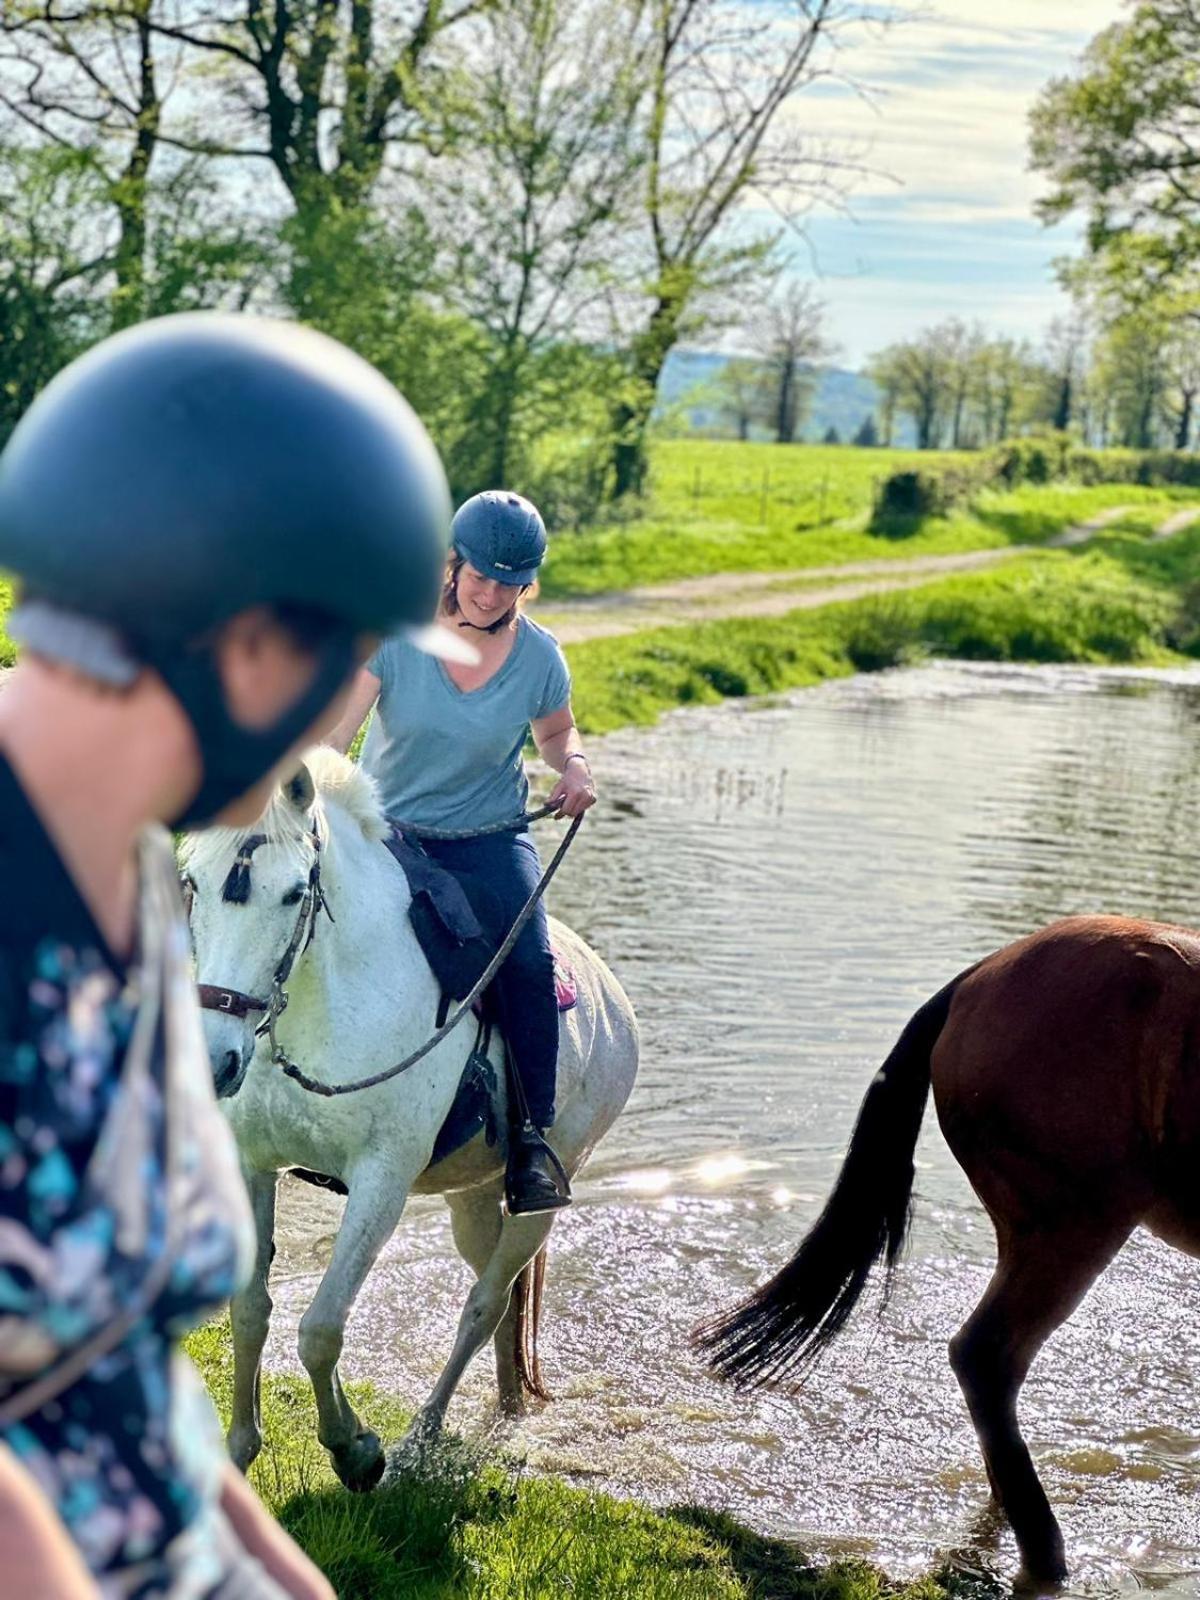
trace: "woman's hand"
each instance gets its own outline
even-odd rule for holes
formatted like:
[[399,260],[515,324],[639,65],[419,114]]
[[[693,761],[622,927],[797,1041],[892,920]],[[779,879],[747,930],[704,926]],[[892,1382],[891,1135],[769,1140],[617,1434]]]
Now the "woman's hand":
[[585,759],[577,757],[568,761],[559,781],[551,795],[549,803],[558,807],[555,815],[560,818],[576,818],[596,803],[597,796],[590,768]]
[[264,1507],[242,1475],[231,1463],[227,1468],[221,1498],[221,1506],[232,1529],[248,1553],[255,1557],[291,1600],[336,1600],[335,1591],[325,1577]]

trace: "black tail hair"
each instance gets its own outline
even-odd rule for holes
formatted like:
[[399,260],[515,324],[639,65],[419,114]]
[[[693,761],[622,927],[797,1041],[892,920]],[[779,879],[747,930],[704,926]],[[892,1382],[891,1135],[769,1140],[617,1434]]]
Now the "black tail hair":
[[911,1212],[913,1156],[930,1088],[930,1056],[946,1020],[952,996],[966,973],[962,973],[917,1010],[866,1092],[838,1180],[820,1216],[790,1261],[746,1300],[698,1328],[692,1338],[718,1374],[743,1388],[801,1375],[839,1334],[855,1307],[877,1260],[886,1258],[885,1301],[890,1290],[893,1270],[906,1242]]

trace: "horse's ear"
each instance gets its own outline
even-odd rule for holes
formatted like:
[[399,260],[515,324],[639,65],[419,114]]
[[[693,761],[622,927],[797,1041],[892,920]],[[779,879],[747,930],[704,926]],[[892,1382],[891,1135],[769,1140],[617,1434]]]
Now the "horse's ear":
[[301,763],[296,772],[283,785],[283,792],[290,804],[299,812],[306,813],[311,809],[315,799],[315,785],[310,772],[305,764]]

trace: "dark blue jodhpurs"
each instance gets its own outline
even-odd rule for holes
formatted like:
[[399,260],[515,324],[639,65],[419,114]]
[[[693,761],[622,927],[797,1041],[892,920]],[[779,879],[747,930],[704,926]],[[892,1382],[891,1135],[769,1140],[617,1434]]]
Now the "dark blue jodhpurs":
[[[543,1130],[554,1121],[558,1041],[558,1012],[553,960],[544,901],[540,901],[491,988],[502,1027],[528,1099],[533,1122]],[[503,926],[493,932],[505,936],[539,881],[542,869],[537,850],[527,831],[516,834],[497,834],[474,839],[421,841],[425,852],[459,878],[471,899],[471,878],[482,884],[503,912]]]

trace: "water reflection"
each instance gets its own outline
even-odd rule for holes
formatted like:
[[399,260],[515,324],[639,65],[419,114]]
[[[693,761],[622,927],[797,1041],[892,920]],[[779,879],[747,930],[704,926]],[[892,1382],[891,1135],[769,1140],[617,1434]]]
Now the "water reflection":
[[[912,1249],[885,1320],[867,1312],[803,1394],[738,1397],[707,1380],[687,1350],[691,1324],[775,1268],[821,1208],[868,1080],[916,1004],[973,958],[1058,914],[1105,909],[1193,922],[1200,916],[1200,681],[1151,675],[939,666],[832,685],[759,708],[733,705],[669,719],[658,730],[613,736],[596,755],[606,794],[555,887],[555,909],[593,940],[626,981],[644,1026],[644,1072],[628,1112],[595,1155],[574,1210],[555,1227],[543,1359],[557,1398],[512,1441],[536,1466],[666,1502],[699,1498],[823,1549],[865,1549],[908,1571],[969,1542],[986,1494],[977,1449],[945,1358],[945,1344],[990,1276],[992,1232],[930,1120],[918,1150],[918,1209]],[[1200,1361],[1193,1264],[1151,1240],[1137,1238],[1048,1347],[1024,1392],[1022,1417],[1077,1562],[1073,1593],[1197,1592],[1195,1513],[1200,1461],[1194,1392]],[[469,1274],[456,1260],[440,1204],[417,1202],[371,1278],[347,1336],[347,1366],[417,1400],[445,1360]],[[271,1360],[294,1366],[294,1330],[338,1215],[330,1198],[290,1185],[281,1211],[286,1234]],[[469,1428],[489,1417],[490,1378],[482,1362],[469,1376],[451,1422]],[[1016,1553],[1005,1531],[993,1561],[1010,1571]]]

